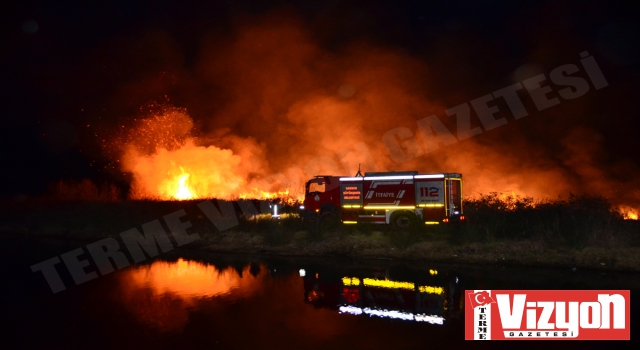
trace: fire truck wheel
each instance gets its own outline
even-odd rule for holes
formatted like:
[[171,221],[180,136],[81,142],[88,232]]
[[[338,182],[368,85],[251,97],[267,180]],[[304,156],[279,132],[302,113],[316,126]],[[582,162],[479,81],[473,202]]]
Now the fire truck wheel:
[[328,211],[322,214],[321,214],[318,220],[320,228],[322,231],[326,231],[334,228],[338,225],[339,221],[339,214],[333,211]]
[[391,222],[396,228],[404,229],[408,229],[414,227],[416,224],[416,218],[414,214],[406,212],[401,212],[393,215]]

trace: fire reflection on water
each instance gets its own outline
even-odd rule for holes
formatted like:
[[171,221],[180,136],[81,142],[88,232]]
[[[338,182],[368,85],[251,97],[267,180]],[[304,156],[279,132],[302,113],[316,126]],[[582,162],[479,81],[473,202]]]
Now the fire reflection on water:
[[235,269],[229,268],[220,270],[213,266],[199,262],[180,259],[175,262],[157,261],[147,266],[142,266],[124,271],[121,277],[122,299],[126,306],[141,323],[164,332],[181,331],[188,322],[189,310],[202,300],[210,300],[214,298],[225,298],[234,292],[234,297],[251,295],[258,290],[260,275],[254,277],[249,272],[250,267],[246,265],[241,277]]

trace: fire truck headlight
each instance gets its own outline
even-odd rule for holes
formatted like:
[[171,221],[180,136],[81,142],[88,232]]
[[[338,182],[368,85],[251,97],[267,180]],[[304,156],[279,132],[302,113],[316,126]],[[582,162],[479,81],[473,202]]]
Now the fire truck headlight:
[[305,206],[304,205],[300,205],[299,209],[300,207],[300,210],[304,210],[305,208]]
[[461,213],[458,211],[454,211],[454,215],[455,214],[457,215]]

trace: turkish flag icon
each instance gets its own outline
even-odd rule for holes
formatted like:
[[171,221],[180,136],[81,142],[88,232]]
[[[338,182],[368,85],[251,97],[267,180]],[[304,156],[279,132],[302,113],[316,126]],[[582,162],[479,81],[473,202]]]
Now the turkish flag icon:
[[477,307],[491,303],[496,303],[494,299],[489,295],[488,291],[479,291],[481,292],[473,293],[468,293],[469,298],[472,309]]

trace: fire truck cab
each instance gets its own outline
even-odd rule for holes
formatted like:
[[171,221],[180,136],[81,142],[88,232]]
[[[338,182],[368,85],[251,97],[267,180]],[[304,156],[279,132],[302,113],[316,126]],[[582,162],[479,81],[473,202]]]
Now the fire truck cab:
[[462,174],[456,173],[421,174],[415,170],[405,172],[369,172],[362,176],[349,177],[345,176],[317,175],[306,183],[302,217],[306,220],[338,219],[345,224],[353,224],[361,222],[367,222],[379,224],[391,224],[400,228],[407,228],[422,224],[438,224],[464,220],[462,204]]

